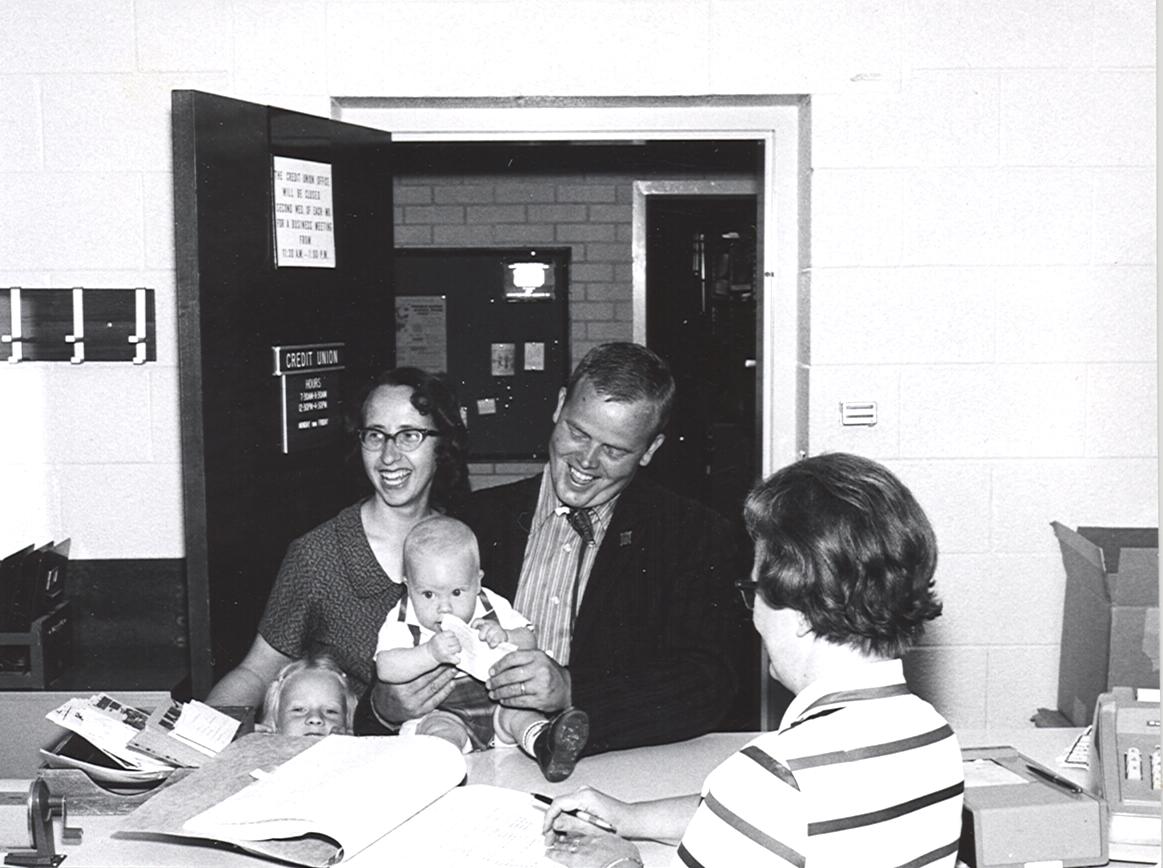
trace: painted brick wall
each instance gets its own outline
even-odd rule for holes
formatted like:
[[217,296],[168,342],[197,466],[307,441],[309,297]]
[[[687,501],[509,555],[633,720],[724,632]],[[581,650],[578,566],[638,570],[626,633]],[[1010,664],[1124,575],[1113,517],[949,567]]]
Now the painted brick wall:
[[632,176],[570,176],[522,178],[469,176],[420,177],[404,175],[396,179],[396,243],[400,246],[433,247],[516,246],[554,246],[571,248],[570,286],[571,348],[574,361],[603,340],[629,340],[631,336],[631,252],[630,241]]

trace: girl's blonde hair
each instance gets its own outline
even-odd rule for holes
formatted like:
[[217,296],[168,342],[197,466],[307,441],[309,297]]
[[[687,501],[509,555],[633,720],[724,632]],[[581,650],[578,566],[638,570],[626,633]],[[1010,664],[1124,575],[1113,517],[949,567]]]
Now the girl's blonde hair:
[[344,727],[347,734],[352,731],[355,711],[358,699],[344,670],[328,654],[318,654],[305,657],[285,665],[268,687],[264,699],[261,725],[276,732],[279,707],[284,686],[290,678],[301,672],[314,670],[331,673],[339,682],[344,700]]

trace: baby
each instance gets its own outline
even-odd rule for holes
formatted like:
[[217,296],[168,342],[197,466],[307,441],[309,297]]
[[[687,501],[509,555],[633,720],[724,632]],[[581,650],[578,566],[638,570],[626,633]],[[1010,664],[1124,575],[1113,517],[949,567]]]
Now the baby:
[[268,688],[264,700],[262,721],[255,729],[288,735],[305,736],[322,736],[332,734],[347,734],[351,732],[357,698],[341,668],[328,655],[317,655],[294,661],[284,666]]
[[[406,590],[400,602],[389,612],[379,635],[375,660],[378,679],[391,683],[404,683],[444,665],[457,665],[462,652],[460,641],[451,631],[441,629],[441,619],[452,614],[472,627],[483,642],[494,649],[506,641],[523,650],[536,647],[535,628],[502,597],[482,587],[478,544],[472,531],[462,522],[445,516],[435,516],[418,523],[405,539],[403,555]],[[589,722],[584,710],[569,707],[550,719],[536,710],[505,707],[490,700],[481,681],[459,672],[452,695],[436,710],[415,721],[407,721],[401,731],[433,735],[447,739],[463,751],[517,744],[536,761],[548,781],[565,780],[572,772],[588,736]]]

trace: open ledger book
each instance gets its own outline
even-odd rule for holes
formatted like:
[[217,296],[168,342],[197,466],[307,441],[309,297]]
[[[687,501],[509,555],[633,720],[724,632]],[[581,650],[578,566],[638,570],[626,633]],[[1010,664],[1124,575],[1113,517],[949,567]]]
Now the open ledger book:
[[540,829],[543,816],[529,793],[482,785],[457,786],[466,778],[465,758],[449,743],[431,736],[298,738],[257,733],[241,737],[189,776],[159,792],[125,819],[117,837],[166,836],[230,844],[252,853],[305,866],[410,864],[486,866],[490,868],[529,868],[556,864],[546,858]]

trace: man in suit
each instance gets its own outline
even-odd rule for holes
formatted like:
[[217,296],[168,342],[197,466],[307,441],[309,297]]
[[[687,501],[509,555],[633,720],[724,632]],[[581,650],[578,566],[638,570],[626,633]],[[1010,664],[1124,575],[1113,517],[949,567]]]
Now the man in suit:
[[[486,585],[509,599],[538,629],[538,649],[513,652],[497,664],[487,684],[491,698],[505,705],[552,713],[573,705],[586,711],[591,722],[587,753],[682,740],[713,730],[728,711],[736,688],[735,647],[745,626],[732,589],[739,558],[732,528],[724,518],[637,475],[662,444],[676,389],[668,365],[655,354],[638,344],[612,343],[596,347],[581,361],[560,393],[544,472],[513,484],[474,492],[463,517],[478,536]],[[406,685],[377,685],[370,693],[375,716],[390,728],[439,704],[447,693],[451,673],[439,673]]]

